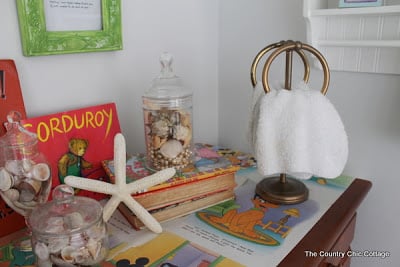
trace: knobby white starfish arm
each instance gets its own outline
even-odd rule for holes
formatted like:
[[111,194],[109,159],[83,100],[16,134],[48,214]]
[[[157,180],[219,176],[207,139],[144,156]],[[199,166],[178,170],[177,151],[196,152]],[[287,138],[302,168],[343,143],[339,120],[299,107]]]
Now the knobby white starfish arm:
[[110,195],[113,195],[118,191],[116,187],[112,184],[102,181],[84,178],[83,177],[73,176],[70,175],[65,178],[65,183],[73,187],[77,188],[94,192],[102,193]]
[[114,139],[114,155],[115,177],[115,184],[112,184],[101,181],[74,176],[67,176],[65,179],[65,183],[73,187],[95,192],[108,194],[112,196],[104,207],[103,214],[103,218],[106,223],[121,202],[124,202],[139,219],[153,232],[160,233],[162,230],[161,226],[157,220],[131,196],[133,194],[137,192],[142,191],[152,186],[163,182],[171,178],[175,173],[175,168],[168,168],[128,184],[126,184],[126,147],[125,140],[122,134],[117,134]]

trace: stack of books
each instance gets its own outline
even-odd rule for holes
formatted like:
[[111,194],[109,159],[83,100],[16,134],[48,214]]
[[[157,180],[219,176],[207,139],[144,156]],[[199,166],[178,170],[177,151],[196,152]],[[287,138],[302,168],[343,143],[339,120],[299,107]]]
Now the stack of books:
[[[235,174],[239,169],[255,166],[254,160],[250,155],[205,144],[195,144],[195,161],[194,165],[183,170],[167,181],[149,188],[142,192],[137,192],[131,196],[152,214],[154,218],[161,222],[167,221],[235,198],[234,190],[236,185],[235,178]],[[146,160],[144,154],[141,154],[127,157],[127,183],[140,179],[153,173],[153,171],[146,168]],[[125,204],[121,203],[118,208],[122,214],[135,229],[140,229],[145,226]],[[114,166],[112,160],[103,160],[103,166],[111,181],[114,182]]]

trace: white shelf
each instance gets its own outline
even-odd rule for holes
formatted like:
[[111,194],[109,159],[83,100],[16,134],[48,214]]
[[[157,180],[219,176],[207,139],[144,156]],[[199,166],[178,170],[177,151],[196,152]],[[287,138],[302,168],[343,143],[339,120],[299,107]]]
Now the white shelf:
[[310,10],[310,16],[334,16],[353,15],[351,16],[358,15],[364,15],[368,16],[379,15],[383,15],[398,14],[400,11],[400,6],[393,5],[391,6],[372,7],[352,8],[344,8],[326,9],[322,9]]
[[307,23],[307,41],[324,55],[327,60],[331,70],[381,73],[400,74],[400,1],[391,1],[392,5],[376,7],[352,8],[340,8],[329,6],[336,1],[326,0],[304,0],[304,8],[303,13]]
[[319,46],[331,46],[352,47],[383,47],[387,48],[390,47],[395,48],[399,48],[400,46],[400,40],[320,40],[315,43]]

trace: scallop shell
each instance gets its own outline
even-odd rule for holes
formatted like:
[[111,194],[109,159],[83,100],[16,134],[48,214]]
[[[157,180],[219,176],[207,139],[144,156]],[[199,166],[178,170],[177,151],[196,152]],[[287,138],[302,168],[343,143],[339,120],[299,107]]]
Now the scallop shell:
[[45,181],[49,179],[50,177],[50,167],[45,163],[39,163],[35,165],[34,165],[30,173],[32,174],[32,178],[39,181]]
[[160,151],[160,152],[164,157],[173,159],[174,158],[180,154],[183,150],[183,146],[182,145],[179,141],[172,139],[170,140],[169,140],[161,146]]
[[12,188],[6,191],[4,191],[4,195],[10,200],[13,201],[17,201],[19,198],[19,191],[15,189]]
[[50,255],[48,247],[44,243],[40,242],[37,242],[35,246],[34,251],[38,258],[42,260],[48,260]]
[[0,170],[0,189],[1,191],[5,191],[9,189],[14,185],[14,181],[13,177],[5,168],[1,167]]

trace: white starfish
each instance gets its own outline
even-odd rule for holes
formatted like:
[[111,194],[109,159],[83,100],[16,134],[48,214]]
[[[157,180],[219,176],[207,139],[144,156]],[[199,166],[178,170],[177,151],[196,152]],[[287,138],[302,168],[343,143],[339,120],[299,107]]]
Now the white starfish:
[[122,134],[118,133],[114,139],[114,152],[115,184],[113,184],[101,181],[74,176],[67,176],[65,179],[65,183],[73,187],[90,191],[112,195],[104,207],[103,214],[103,218],[106,223],[112,214],[121,202],[125,203],[128,208],[152,231],[156,233],[162,232],[161,226],[157,220],[131,196],[132,194],[140,191],[165,181],[172,177],[175,173],[175,168],[168,168],[133,182],[126,184],[126,149],[125,140]]

